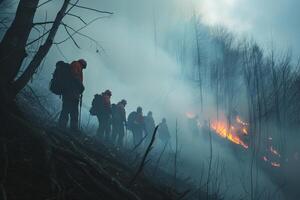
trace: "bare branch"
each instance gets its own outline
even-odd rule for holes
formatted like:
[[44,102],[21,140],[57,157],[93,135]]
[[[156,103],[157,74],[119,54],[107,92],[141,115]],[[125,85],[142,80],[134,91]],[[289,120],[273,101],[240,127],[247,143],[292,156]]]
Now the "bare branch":
[[[87,35],[79,32],[77,32],[77,34],[90,40],[100,47],[103,52],[104,52],[104,48],[102,47],[98,41]],[[63,25],[67,27],[73,31],[74,31],[74,34],[76,31],[78,30],[76,30],[70,26],[64,23],[62,23]]]
[[65,30],[69,36],[72,40],[76,47],[80,49],[79,45],[77,43],[73,37],[68,30],[68,28],[64,23],[63,25],[65,29]]
[[138,177],[141,172],[142,172],[144,167],[149,161],[149,160],[146,161],[147,156],[151,150],[153,146],[153,144],[155,140],[155,137],[159,126],[160,125],[156,126],[154,131],[150,142],[143,157],[142,162],[141,162],[139,167],[133,178],[131,180],[129,184],[129,186],[133,186],[132,185]]
[[38,8],[52,1],[53,0],[48,0],[44,2],[37,6],[37,8]]
[[38,41],[50,32],[50,30],[47,31],[42,34],[42,35],[30,42],[25,45],[26,47],[29,46]]
[[87,24],[80,16],[70,13],[65,14],[67,15],[78,18],[78,19],[86,25]]
[[55,20],[55,22],[49,31],[49,33],[45,42],[39,47],[38,51],[33,58],[22,75],[12,84],[12,90],[16,93],[13,95],[15,95],[25,86],[41,63],[44,57],[46,56],[50,49],[53,43],[54,38],[58,30],[62,20],[64,16],[64,14],[70,1],[71,0],[65,0],[61,8],[57,14]]
[[99,13],[110,14],[112,15],[114,13],[112,12],[99,10],[97,9],[87,7],[74,4],[70,3],[70,5],[72,5],[78,8],[86,9],[87,10],[94,11]]
[[[73,33],[70,35],[73,36],[76,34],[79,34],[80,31],[84,29],[91,24],[96,21],[100,19],[110,17],[108,16],[103,16],[105,17],[101,16],[103,17],[98,17],[94,19],[89,22],[84,26],[78,29]],[[65,42],[70,39],[72,38],[69,36],[68,37],[61,41],[54,43],[57,44],[61,44]]]
[[46,21],[44,22],[37,22],[32,24],[32,26],[43,25],[48,24],[52,24],[55,22],[53,21]]
[[65,12],[65,16],[66,15],[78,4],[79,0],[78,0],[74,3],[76,4],[73,4],[69,3],[69,5],[73,5]]

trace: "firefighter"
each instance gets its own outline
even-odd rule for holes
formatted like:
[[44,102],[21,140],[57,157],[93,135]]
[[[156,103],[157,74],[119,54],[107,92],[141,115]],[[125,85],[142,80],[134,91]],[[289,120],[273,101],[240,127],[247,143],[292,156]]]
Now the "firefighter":
[[65,129],[67,125],[70,115],[70,128],[72,131],[79,132],[78,122],[79,108],[79,103],[81,99],[83,91],[84,91],[83,80],[83,69],[85,69],[87,65],[86,61],[82,59],[81,59],[77,61],[73,61],[70,65],[70,77],[66,77],[65,84],[69,87],[65,87],[65,88],[62,94],[62,109],[60,114],[59,121],[58,123],[61,128]]
[[146,131],[145,127],[144,118],[143,114],[142,109],[141,107],[138,107],[136,111],[135,113],[135,111],[129,114],[128,119],[128,128],[132,131],[133,135],[133,142],[134,146],[135,146],[141,143]]
[[145,119],[145,128],[148,135],[147,134],[146,141],[146,145],[150,143],[152,134],[153,134],[155,127],[155,120],[154,122],[152,111],[149,111],[147,115],[144,119]]
[[[122,100],[116,104],[113,104],[112,107],[112,143],[115,144],[116,140],[117,139],[117,143],[118,147],[123,147],[123,140],[125,135],[124,126],[126,126],[126,112],[125,107],[127,103],[128,102],[124,99]],[[117,138],[118,137],[118,140]]]
[[164,144],[169,142],[170,138],[170,133],[168,128],[167,123],[165,118],[163,118],[161,123],[159,124],[158,133],[159,139],[160,139],[163,144],[164,142]]
[[109,90],[107,90],[100,95],[99,96],[99,100],[95,106],[97,111],[97,114],[96,114],[98,121],[99,125],[97,133],[98,138],[103,138],[107,141],[111,140],[110,139],[111,129],[111,120],[112,114],[111,107],[111,103],[110,98],[111,100],[112,92]]

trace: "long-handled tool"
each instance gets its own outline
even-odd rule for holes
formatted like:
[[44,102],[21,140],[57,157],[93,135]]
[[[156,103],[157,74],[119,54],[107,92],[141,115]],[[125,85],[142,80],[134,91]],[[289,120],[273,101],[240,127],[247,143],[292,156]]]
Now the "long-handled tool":
[[79,107],[80,105],[79,110],[79,130],[81,130],[81,122],[82,108],[82,99],[83,97],[81,93],[80,98]]

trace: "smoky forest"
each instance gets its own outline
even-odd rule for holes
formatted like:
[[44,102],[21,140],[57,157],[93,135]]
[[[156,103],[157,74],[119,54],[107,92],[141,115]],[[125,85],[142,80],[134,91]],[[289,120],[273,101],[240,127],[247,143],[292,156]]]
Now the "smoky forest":
[[116,0],[0,0],[0,199],[7,200],[236,200],[300,200],[300,28],[299,13],[300,1],[293,0]]

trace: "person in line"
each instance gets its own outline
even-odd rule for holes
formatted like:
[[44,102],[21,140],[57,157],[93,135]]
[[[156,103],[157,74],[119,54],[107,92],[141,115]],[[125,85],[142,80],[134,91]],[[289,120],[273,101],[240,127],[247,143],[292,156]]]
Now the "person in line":
[[124,99],[122,100],[116,104],[113,104],[112,107],[112,143],[115,144],[117,138],[117,143],[118,147],[122,148],[123,146],[123,142],[125,134],[124,127],[125,125],[126,127],[126,112],[125,107],[127,103],[128,102]]
[[128,119],[128,126],[129,130],[131,130],[133,134],[133,145],[135,146],[141,143],[146,131],[145,127],[144,118],[143,114],[142,109],[141,107],[138,107],[136,111],[133,111],[133,112],[129,114]]
[[155,127],[155,123],[152,112],[153,111],[149,111],[147,115],[144,119],[145,119],[145,126],[147,134],[148,134],[145,141],[146,141],[146,146],[150,143],[152,135],[154,131]]
[[96,116],[98,120],[99,125],[98,128],[96,135],[97,138],[101,139],[101,138],[107,141],[111,140],[110,139],[111,129],[111,120],[112,116],[111,103],[110,98],[111,100],[112,92],[109,90],[105,90],[107,91],[100,93],[102,94],[96,94],[92,102],[92,106],[90,110],[90,114]]
[[161,123],[159,124],[158,133],[159,138],[162,143],[165,144],[169,142],[170,138],[170,133],[168,128],[166,119],[164,118],[163,118]]
[[[83,81],[83,69],[85,69],[87,65],[87,62],[83,59],[81,59],[77,61],[73,61],[68,67],[70,67],[70,75],[67,77],[65,77],[65,86],[62,92],[62,108],[59,119],[58,124],[60,128],[66,129],[68,121],[69,121],[69,115],[70,117],[70,130],[72,131],[79,132],[79,124],[78,120],[79,116],[79,103],[82,97],[82,94],[84,90]],[[59,65],[67,64],[62,61],[61,61],[56,64]]]

